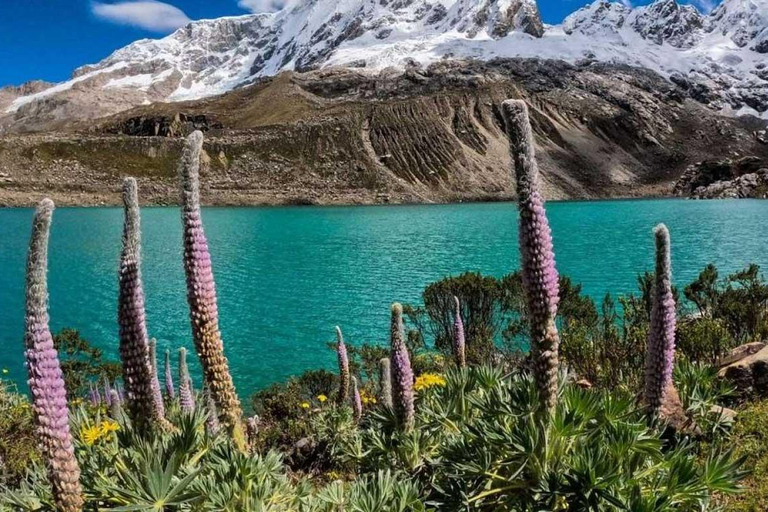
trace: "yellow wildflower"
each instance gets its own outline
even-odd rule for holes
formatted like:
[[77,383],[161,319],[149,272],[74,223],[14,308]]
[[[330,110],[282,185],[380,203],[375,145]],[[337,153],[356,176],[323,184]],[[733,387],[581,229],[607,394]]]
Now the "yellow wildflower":
[[444,387],[446,383],[445,379],[441,376],[437,374],[426,373],[419,376],[416,380],[414,386],[414,390],[421,391],[436,386]]
[[100,439],[102,435],[102,430],[97,426],[96,425],[89,427],[83,427],[81,430],[81,438],[88,446],[92,445]]
[[364,405],[372,405],[377,403],[377,399],[373,396],[367,393],[364,389],[360,391],[361,400]]
[[120,430],[119,426],[116,422],[108,420],[104,420],[100,425],[100,429],[101,433],[105,436],[113,432]]
[[321,394],[317,396],[317,398],[320,403],[325,403],[323,402],[327,401],[327,396],[323,394]]
[[310,404],[307,402],[304,402],[300,404],[303,409],[308,409],[310,408]]

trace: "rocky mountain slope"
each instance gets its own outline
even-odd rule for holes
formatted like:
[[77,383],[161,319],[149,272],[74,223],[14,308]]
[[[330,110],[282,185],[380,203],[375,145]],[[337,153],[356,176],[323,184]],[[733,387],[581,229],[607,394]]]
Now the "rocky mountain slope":
[[631,9],[618,2],[599,0],[569,16],[560,26],[544,26],[534,0],[290,0],[281,12],[194,22],[163,39],[138,41],[116,52],[101,62],[78,69],[67,83],[30,88],[0,89],[0,133],[57,128],[74,119],[92,119],[151,102],[198,99],[220,94],[286,70],[305,71],[334,66],[364,68],[372,73],[394,66],[402,71],[411,61],[426,65],[449,57],[485,60],[502,57],[552,58],[574,63],[587,58],[648,68],[694,91],[698,100],[726,113],[747,113],[768,118],[768,0],[724,0],[709,16],[702,15],[693,7],[680,5],[674,0],[658,0],[650,5]]
[[578,10],[556,27],[542,24],[535,0],[292,0],[278,13],[194,22],[163,39],[137,41],[97,64],[76,70],[71,80],[60,84],[38,82],[0,89],[0,205],[30,204],[41,190],[65,204],[118,203],[119,177],[128,174],[140,176],[145,197],[154,204],[176,202],[175,167],[181,136],[196,128],[207,132],[207,200],[216,204],[410,202],[509,199],[512,195],[507,143],[498,109],[502,100],[516,96],[530,102],[548,198],[585,198],[671,194],[675,181],[691,166],[708,159],[766,158],[768,113],[768,0],[726,0],[708,16],[672,0],[662,0],[634,9],[602,0]]
[[181,145],[180,137],[197,128],[206,132],[203,198],[212,204],[321,204],[487,200],[510,199],[513,195],[508,146],[500,111],[501,101],[511,97],[524,98],[530,106],[547,198],[627,197],[671,194],[673,183],[692,162],[742,154],[768,157],[764,120],[724,117],[695,100],[687,90],[653,72],[627,66],[584,61],[574,66],[563,61],[532,59],[499,59],[488,62],[450,60],[424,67],[413,65],[403,71],[387,70],[375,75],[360,70],[332,68],[302,73],[287,72],[223,95],[201,100],[143,106],[98,121],[73,126],[73,131],[28,135],[8,135],[0,141],[0,204],[30,204],[43,191],[62,204],[119,204],[120,176],[136,175],[141,183],[143,200],[161,205],[177,201],[176,167]]

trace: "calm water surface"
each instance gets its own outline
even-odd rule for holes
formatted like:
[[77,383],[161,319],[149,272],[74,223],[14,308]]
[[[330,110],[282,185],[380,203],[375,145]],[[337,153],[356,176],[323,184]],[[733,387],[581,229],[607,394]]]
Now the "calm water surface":
[[[470,271],[500,276],[518,268],[516,213],[514,204],[474,204],[470,205],[294,208],[209,208],[203,212],[218,287],[221,327],[234,378],[242,398],[255,390],[311,368],[333,367],[334,355],[324,345],[334,339],[334,325],[341,325],[350,343],[387,342],[390,302],[417,303],[425,285],[447,275]],[[653,225],[665,221],[672,231],[674,280],[679,284],[689,282],[710,261],[724,271],[733,271],[753,262],[768,267],[768,201],[746,200],[696,202],[677,200],[645,200],[639,201],[572,202],[548,203],[559,270],[584,285],[585,291],[599,300],[607,292],[618,294],[634,291],[636,274],[652,268]],[[75,327],[112,358],[117,358],[116,279],[121,240],[122,210],[107,208],[91,209],[61,208],[54,215],[50,251],[50,308],[52,328]],[[143,208],[144,277],[149,330],[162,348],[192,347],[186,306],[179,211],[173,208]],[[22,355],[24,268],[32,215],[31,209],[0,209],[0,363],[18,383],[25,379]]]

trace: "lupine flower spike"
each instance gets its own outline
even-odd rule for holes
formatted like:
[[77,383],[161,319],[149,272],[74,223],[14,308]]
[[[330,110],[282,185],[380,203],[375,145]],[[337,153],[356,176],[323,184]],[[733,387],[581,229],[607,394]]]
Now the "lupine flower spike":
[[169,400],[172,401],[175,399],[175,392],[173,379],[171,366],[170,361],[170,350],[166,348],[165,355],[164,367],[165,377],[165,390]]
[[154,401],[157,411],[158,416],[164,418],[165,416],[165,411],[161,388],[159,380],[157,357],[157,342],[155,338],[150,339],[150,361],[152,369],[152,392],[154,397]]
[[346,404],[349,398],[350,374],[349,367],[348,354],[347,350],[340,327],[336,326],[337,342],[337,352],[340,382],[337,403],[340,405]]
[[119,273],[118,316],[120,340],[120,352],[122,363],[126,403],[128,414],[134,425],[139,425],[143,428],[156,425],[165,426],[164,418],[158,414],[162,404],[157,404],[153,390],[153,382],[145,314],[143,285],[141,276],[140,231],[140,217],[136,179],[126,178],[123,183],[124,221],[123,244]]
[[556,404],[558,384],[558,361],[559,339],[555,321],[559,299],[558,274],[556,270],[551,233],[540,189],[540,181],[534,146],[534,142],[527,107],[522,100],[508,100],[503,103],[503,111],[510,142],[510,151],[513,158],[517,185],[518,204],[520,213],[519,242],[521,254],[522,278],[530,320],[531,346],[535,382],[547,411],[551,410]]
[[186,349],[182,347],[179,350],[179,398],[182,411],[186,413],[190,413],[194,411],[195,407],[194,397],[192,389],[191,381],[186,360]]
[[104,391],[105,403],[108,409],[112,406],[112,397],[111,393],[112,389],[109,381],[105,376],[104,381]]
[[249,448],[251,452],[255,452],[257,446],[258,434],[259,417],[255,415],[250,417],[246,421],[246,427],[248,439]]
[[110,392],[110,400],[111,398],[110,407],[110,414],[112,418],[116,420],[120,418],[122,414],[122,410],[121,403],[119,396],[116,390],[112,389]]
[[362,401],[358,385],[357,377],[351,377],[352,393],[352,401],[354,417],[355,421],[358,422],[362,419]]
[[89,396],[90,402],[93,407],[98,407],[101,403],[101,399],[100,394],[98,390],[91,381],[89,384]]
[[665,396],[672,382],[675,345],[676,307],[672,291],[671,276],[670,240],[668,228],[661,223],[654,229],[656,251],[655,264],[655,278],[652,294],[653,299],[648,340],[647,345],[645,365],[645,385],[644,394],[645,402],[651,412],[657,415],[660,413]]
[[457,366],[461,368],[466,367],[466,363],[465,334],[463,322],[461,315],[461,305],[458,297],[454,297],[456,309],[455,308],[454,328],[453,351]]
[[204,392],[208,411],[208,415],[206,421],[206,431],[209,436],[213,437],[217,435],[221,428],[215,404],[207,388]]
[[242,451],[246,451],[246,442],[242,419],[242,410],[229,369],[219,328],[217,300],[209,250],[202,223],[199,195],[199,177],[200,157],[202,152],[203,136],[199,130],[187,137],[180,166],[182,190],[184,245],[184,264],[186,275],[188,299],[193,338],[203,369],[204,379],[216,405],[221,420],[235,444]]
[[392,387],[392,376],[390,358],[381,358],[379,365],[379,381],[380,385],[379,392],[379,400],[388,408],[393,408]]
[[56,509],[61,512],[76,512],[82,510],[83,500],[80,482],[80,469],[75,455],[69,422],[66,391],[58,356],[49,327],[47,275],[48,243],[54,204],[50,199],[45,199],[39,203],[35,213],[26,270],[25,356],[28,372],[28,379],[37,433],[52,489]]
[[404,333],[404,327],[402,317],[402,307],[398,302],[392,306],[391,329],[391,358],[392,367],[394,408],[403,429],[407,431],[413,428],[415,417],[413,380],[413,373],[407,348],[405,344]]

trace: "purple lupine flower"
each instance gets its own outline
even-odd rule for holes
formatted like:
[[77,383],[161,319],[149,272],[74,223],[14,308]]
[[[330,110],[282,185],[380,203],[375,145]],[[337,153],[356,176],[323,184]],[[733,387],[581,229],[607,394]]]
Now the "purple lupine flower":
[[101,397],[98,390],[91,381],[89,384],[89,398],[90,402],[93,407],[99,407],[101,404]]
[[121,401],[119,397],[118,393],[116,389],[110,389],[110,414],[112,418],[116,420],[120,418],[122,414],[122,410]]
[[170,350],[166,348],[165,355],[164,367],[165,377],[165,390],[169,400],[173,401],[175,398],[175,392],[173,379],[171,366],[170,361]]
[[122,384],[118,383],[116,384],[116,388],[117,392],[121,405],[125,403],[125,399],[124,392]]
[[405,344],[403,319],[402,318],[403,308],[398,302],[392,305],[391,330],[391,362],[392,366],[394,409],[401,424],[406,431],[412,429],[415,421],[414,394],[413,386],[414,382],[413,373],[407,348]]
[[379,365],[379,381],[380,385],[379,390],[379,400],[388,408],[393,408],[392,376],[390,358],[381,358]]
[[137,186],[135,178],[126,178],[123,183],[124,221],[123,244],[119,273],[118,317],[120,336],[120,352],[123,370],[123,379],[128,414],[134,425],[139,425],[141,429],[158,425],[165,426],[163,416],[159,415],[161,404],[157,404],[152,385],[152,372],[146,323],[143,286],[141,274],[141,248],[140,217]]
[[192,413],[195,409],[195,405],[191,379],[189,373],[186,358],[187,351],[183,347],[179,349],[179,398],[182,411],[186,413]]
[[461,305],[458,297],[454,296],[455,304],[454,327],[453,350],[457,366],[461,368],[466,366],[465,332],[463,322],[461,315]]
[[216,405],[221,420],[235,444],[242,451],[246,451],[246,441],[243,427],[241,407],[229,369],[219,328],[217,299],[209,249],[203,227],[199,197],[199,169],[204,135],[199,131],[195,131],[186,140],[180,167],[182,191],[184,246],[184,264],[187,286],[187,294],[194,343],[203,368],[204,379]]
[[340,327],[336,326],[337,341],[337,345],[336,345],[339,370],[340,385],[337,399],[337,403],[340,405],[346,404],[349,398],[350,375],[349,366],[348,354],[347,350]]
[[354,417],[355,421],[358,422],[362,419],[362,401],[358,385],[357,377],[351,376],[352,394],[352,401]]
[[107,377],[104,377],[104,391],[105,403],[108,409],[112,404],[111,390],[112,391],[110,383]]
[[76,512],[81,510],[84,502],[80,482],[80,470],[75,454],[69,422],[66,391],[60,364],[49,327],[47,274],[48,266],[48,243],[54,204],[50,199],[44,199],[39,204],[35,212],[26,270],[25,358],[28,372],[28,379],[38,438],[47,469],[57,510],[64,512]]
[[155,338],[151,338],[149,347],[150,349],[150,361],[152,372],[152,392],[156,409],[156,412],[159,417],[164,418],[165,416],[165,410],[160,383],[159,380],[157,358],[157,342]]
[[255,453],[258,439],[259,416],[255,415],[250,417],[246,419],[246,431],[248,439],[249,450]]
[[221,426],[219,421],[217,409],[209,391],[205,388],[204,394],[208,411],[208,414],[205,425],[207,434],[212,437],[216,436],[220,430]]
[[514,162],[520,218],[519,235],[523,283],[530,322],[531,342],[534,376],[540,395],[548,411],[555,407],[558,387],[558,363],[559,337],[555,322],[559,297],[559,279],[555,264],[551,232],[545,210],[540,188],[540,179],[535,153],[533,136],[526,104],[519,100],[508,100],[503,103],[503,111],[510,142],[510,149]]
[[644,396],[646,404],[652,412],[658,414],[662,406],[664,395],[672,382],[672,377],[674,362],[676,318],[676,306],[672,291],[671,276],[670,238],[668,228],[663,224],[659,224],[654,230],[656,251],[655,262],[655,277],[652,295],[652,306],[648,339],[646,351]]

